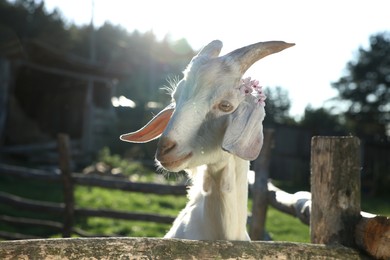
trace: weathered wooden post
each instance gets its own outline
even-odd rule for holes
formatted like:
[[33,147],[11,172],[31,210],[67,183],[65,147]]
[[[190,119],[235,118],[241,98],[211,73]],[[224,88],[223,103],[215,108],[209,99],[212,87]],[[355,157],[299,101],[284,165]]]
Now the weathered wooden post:
[[268,188],[269,166],[273,141],[274,129],[264,129],[264,141],[262,149],[259,157],[255,161],[254,165],[255,177],[255,181],[253,187],[253,191],[252,218],[250,230],[249,234],[252,240],[264,240],[265,230],[265,226],[266,216],[268,204]]
[[354,236],[354,229],[360,218],[360,164],[359,139],[355,137],[313,137],[311,145],[311,186],[312,202],[310,226],[311,238],[311,243],[330,244],[336,243],[351,247],[355,247]]
[[59,162],[63,186],[64,198],[65,205],[64,214],[63,237],[69,237],[71,236],[74,219],[74,200],[73,183],[71,173],[71,154],[70,147],[69,136],[65,134],[58,134],[58,140]]

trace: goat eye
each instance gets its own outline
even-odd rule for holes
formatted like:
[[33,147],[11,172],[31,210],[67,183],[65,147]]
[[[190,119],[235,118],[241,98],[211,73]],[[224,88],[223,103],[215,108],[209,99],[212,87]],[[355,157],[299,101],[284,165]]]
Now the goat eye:
[[223,101],[221,101],[218,106],[219,110],[223,111],[224,112],[229,112],[233,110],[233,105],[229,102],[225,100]]

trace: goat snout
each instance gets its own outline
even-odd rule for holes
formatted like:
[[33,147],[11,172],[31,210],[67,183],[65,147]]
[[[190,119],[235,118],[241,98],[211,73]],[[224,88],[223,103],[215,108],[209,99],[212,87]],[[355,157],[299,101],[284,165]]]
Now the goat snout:
[[177,143],[171,139],[166,137],[162,137],[160,140],[158,145],[156,154],[156,158],[164,168],[171,170],[171,169],[175,169],[180,166],[192,156],[192,152],[185,154],[180,153],[177,148]]
[[158,145],[157,156],[160,157],[162,156],[163,157],[170,153],[177,145],[177,143],[169,138],[165,137],[162,137]]

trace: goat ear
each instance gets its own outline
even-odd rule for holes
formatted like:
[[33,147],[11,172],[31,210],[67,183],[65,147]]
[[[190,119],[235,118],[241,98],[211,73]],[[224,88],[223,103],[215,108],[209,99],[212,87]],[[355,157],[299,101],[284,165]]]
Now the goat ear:
[[255,160],[258,156],[262,147],[263,141],[263,128],[262,123],[265,113],[263,107],[251,102],[244,101],[229,117],[229,122],[222,143],[222,149],[243,159],[248,160]]
[[138,131],[121,135],[120,140],[135,143],[145,143],[153,140],[159,138],[162,133],[165,129],[174,111],[174,107],[170,105],[160,112],[155,116],[143,127]]
[[201,50],[198,54],[197,56],[206,56],[212,58],[218,57],[218,56],[220,53],[223,45],[221,41],[219,40],[214,40],[204,47]]

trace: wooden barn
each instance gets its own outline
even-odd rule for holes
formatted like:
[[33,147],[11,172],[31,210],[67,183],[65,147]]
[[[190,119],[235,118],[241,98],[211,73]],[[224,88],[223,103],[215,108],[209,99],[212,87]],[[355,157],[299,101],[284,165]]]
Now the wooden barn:
[[61,52],[52,47],[38,41],[30,41],[21,43],[9,44],[5,49],[2,45],[0,56],[0,154],[11,154],[25,157],[29,160],[55,160],[54,155],[50,150],[56,150],[56,140],[58,133],[68,133],[72,141],[73,151],[85,159],[107,143],[116,117],[111,101],[115,91],[115,83],[118,76],[101,65],[79,57]]

